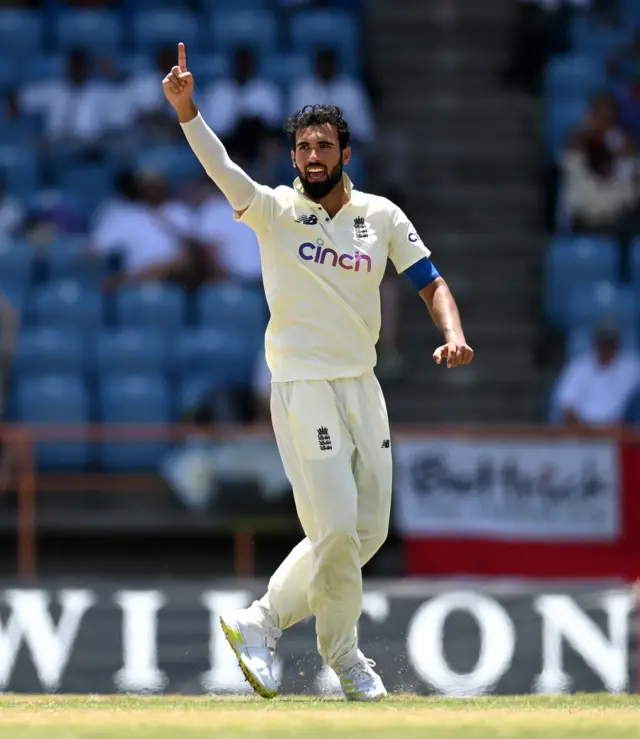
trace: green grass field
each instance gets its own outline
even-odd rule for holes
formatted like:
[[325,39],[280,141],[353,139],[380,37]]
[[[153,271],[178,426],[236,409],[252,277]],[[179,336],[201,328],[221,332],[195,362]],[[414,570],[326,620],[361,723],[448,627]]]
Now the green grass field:
[[10,739],[193,739],[221,737],[228,739],[262,738],[267,739],[502,739],[510,738],[527,739],[597,738],[602,739],[640,739],[640,698],[633,696],[590,696],[490,698],[461,700],[397,696],[375,705],[354,704],[332,699],[285,697],[268,702],[258,698],[188,698],[178,697],[142,698],[95,696],[19,696],[5,695],[0,697],[0,737]]

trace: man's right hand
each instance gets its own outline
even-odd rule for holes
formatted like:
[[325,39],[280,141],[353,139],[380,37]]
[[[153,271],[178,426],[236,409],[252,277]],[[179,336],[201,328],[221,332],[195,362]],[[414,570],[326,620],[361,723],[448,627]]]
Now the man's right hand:
[[176,111],[181,123],[186,123],[196,117],[198,112],[193,100],[194,80],[193,76],[187,69],[185,45],[181,41],[178,45],[178,63],[163,80],[163,90],[166,98]]

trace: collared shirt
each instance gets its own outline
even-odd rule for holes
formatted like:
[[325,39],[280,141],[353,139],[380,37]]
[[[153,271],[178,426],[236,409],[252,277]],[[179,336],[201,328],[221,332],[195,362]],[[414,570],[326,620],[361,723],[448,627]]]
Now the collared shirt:
[[327,380],[360,376],[373,369],[376,363],[375,346],[378,340],[381,322],[379,287],[389,258],[399,274],[430,253],[401,209],[385,198],[355,190],[346,174],[344,181],[349,200],[332,220],[323,207],[306,196],[298,178],[293,188],[282,186],[275,189],[258,185],[253,201],[243,215],[235,217],[253,228],[260,244],[264,286],[271,314],[266,336],[266,357],[274,382],[301,380]]

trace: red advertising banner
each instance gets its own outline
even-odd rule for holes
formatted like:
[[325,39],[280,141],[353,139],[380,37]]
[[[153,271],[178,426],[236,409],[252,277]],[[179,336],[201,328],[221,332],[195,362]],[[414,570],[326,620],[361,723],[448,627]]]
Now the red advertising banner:
[[640,577],[640,441],[621,441],[617,439],[499,437],[436,438],[415,436],[396,439],[395,524],[403,537],[408,574],[415,576],[487,576],[545,578],[622,578],[632,581]]

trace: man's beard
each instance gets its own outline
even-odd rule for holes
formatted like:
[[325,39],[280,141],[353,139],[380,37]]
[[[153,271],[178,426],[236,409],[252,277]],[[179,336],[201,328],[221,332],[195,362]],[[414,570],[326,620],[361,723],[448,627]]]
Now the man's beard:
[[317,201],[325,197],[341,181],[343,173],[343,164],[342,160],[327,177],[324,181],[310,181],[298,168],[298,172],[305,194],[311,199]]

